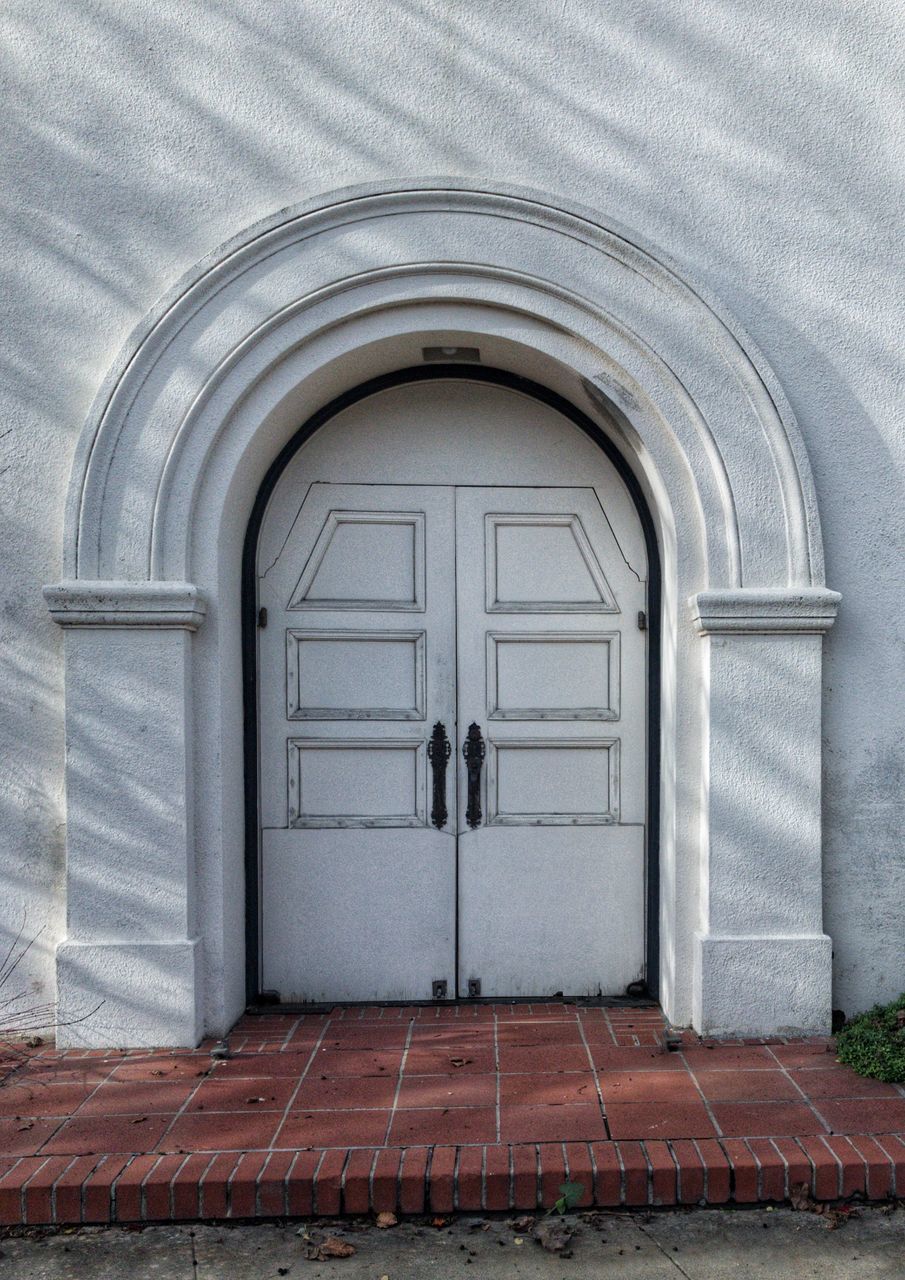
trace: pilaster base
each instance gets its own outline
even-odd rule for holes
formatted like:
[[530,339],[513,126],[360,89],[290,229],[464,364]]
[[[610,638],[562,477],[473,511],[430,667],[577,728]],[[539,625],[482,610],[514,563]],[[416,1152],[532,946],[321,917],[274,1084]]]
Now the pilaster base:
[[58,1046],[62,1048],[99,1048],[112,1046],[195,1047],[202,1037],[202,950],[199,938],[164,942],[127,942],[103,943],[64,941],[57,949],[58,1004],[59,1008]]
[[826,1034],[830,1031],[832,979],[830,938],[825,935],[736,937],[695,934],[696,976],[694,1003],[694,1027],[702,1036],[750,1036]]

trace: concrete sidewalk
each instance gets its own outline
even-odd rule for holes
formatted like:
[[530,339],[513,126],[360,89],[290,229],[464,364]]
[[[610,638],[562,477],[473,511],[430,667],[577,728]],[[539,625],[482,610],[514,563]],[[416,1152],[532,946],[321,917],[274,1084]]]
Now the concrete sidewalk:
[[75,1228],[32,1238],[10,1236],[0,1241],[0,1280],[156,1280],[267,1280],[283,1276],[293,1280],[426,1280],[488,1280],[600,1280],[610,1276],[625,1280],[783,1280],[902,1279],[905,1275],[905,1212],[865,1206],[834,1230],[824,1216],[787,1210],[697,1210],[642,1214],[596,1212],[568,1218],[575,1227],[570,1257],[547,1253],[532,1237],[531,1229],[516,1231],[509,1220],[460,1217],[439,1230],[426,1219],[404,1221],[390,1230],[378,1230],[366,1219],[306,1226],[314,1241],[332,1234],[356,1247],[352,1257],[324,1262],[306,1260],[307,1242],[297,1234],[298,1225],[206,1226],[161,1226],[129,1231],[121,1228]]

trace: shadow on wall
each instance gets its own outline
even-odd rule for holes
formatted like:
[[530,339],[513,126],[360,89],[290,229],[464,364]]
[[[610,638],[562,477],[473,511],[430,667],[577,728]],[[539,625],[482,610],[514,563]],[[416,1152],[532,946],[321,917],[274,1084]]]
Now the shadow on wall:
[[[891,636],[905,632],[883,590],[894,591],[905,501],[888,453],[896,408],[897,215],[901,202],[893,63],[901,29],[894,4],[843,7],[829,0],[737,6],[725,0],[525,3],[394,0],[263,6],[251,0],[172,0],[68,5],[29,0],[4,12],[5,159],[0,257],[7,334],[0,405],[0,551],[6,588],[1,640],[8,655],[0,730],[7,771],[0,797],[4,868],[0,945],[20,924],[23,903],[43,939],[29,956],[28,982],[47,983],[54,938],[62,933],[61,637],[47,618],[39,587],[59,576],[63,496],[72,450],[93,395],[130,329],[169,285],[203,254],[259,217],[307,196],[363,179],[448,172],[533,185],[614,213],[708,281],[766,351],[793,401],[811,450],[826,529],[829,584],[859,604],[858,619],[830,634],[826,729],[830,744],[828,913],[846,986],[835,1002],[847,1008],[896,990],[902,892],[881,912],[850,876],[848,850],[877,816],[858,791],[868,776],[883,815],[871,873],[890,886],[899,864],[904,801],[877,787],[874,760],[902,761],[902,728],[874,716],[874,672],[890,670]],[[122,765],[111,758],[111,788]]]

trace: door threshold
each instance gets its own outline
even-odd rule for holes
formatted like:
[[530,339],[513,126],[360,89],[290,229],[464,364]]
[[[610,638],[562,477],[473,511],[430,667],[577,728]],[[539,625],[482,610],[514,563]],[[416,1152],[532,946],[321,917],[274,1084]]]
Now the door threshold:
[[305,1014],[328,1013],[338,1009],[397,1008],[437,1008],[506,1005],[560,1004],[565,1007],[598,1008],[659,1008],[658,1001],[649,996],[564,997],[556,995],[528,997],[463,997],[459,999],[433,1000],[392,1000],[313,1002],[252,1002],[245,1009],[246,1014],[252,1016],[265,1016],[269,1014]]

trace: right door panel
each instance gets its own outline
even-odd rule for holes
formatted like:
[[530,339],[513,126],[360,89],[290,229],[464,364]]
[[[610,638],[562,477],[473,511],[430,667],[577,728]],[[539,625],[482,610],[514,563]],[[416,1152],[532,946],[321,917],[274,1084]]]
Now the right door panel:
[[[614,995],[644,973],[644,862],[646,806],[646,633],[638,627],[638,613],[646,609],[647,565],[638,562],[639,530],[614,528],[594,488],[458,488],[456,495],[457,648],[460,746],[469,725],[477,723],[485,740],[480,825],[468,827],[467,770],[459,769],[459,995],[466,995],[469,979],[479,979],[483,996]],[[631,546],[631,564],[622,550]]]

